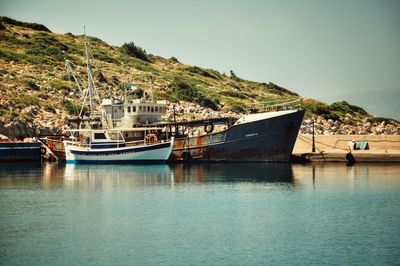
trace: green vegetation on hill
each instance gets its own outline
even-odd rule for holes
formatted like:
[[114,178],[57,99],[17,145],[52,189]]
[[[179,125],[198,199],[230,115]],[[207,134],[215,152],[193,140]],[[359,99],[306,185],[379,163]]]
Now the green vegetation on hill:
[[48,28],[43,25],[35,23],[32,23],[22,22],[12,19],[11,18],[2,16],[1,18],[0,16],[0,23],[3,24],[3,23],[6,24],[14,25],[32,29],[34,30],[43,31],[51,32],[50,31]]
[[128,43],[124,43],[121,47],[121,52],[125,54],[145,61],[150,62],[150,59],[145,50],[135,45],[134,42],[130,42]]
[[[41,24],[20,22],[6,17],[0,17],[0,58],[1,84],[0,111],[1,115],[10,115],[30,106],[37,106],[58,115],[65,114],[76,114],[80,100],[80,93],[71,79],[66,73],[65,64],[65,58],[74,62],[76,74],[81,77],[86,77],[85,56],[85,39],[89,42],[94,74],[97,80],[96,85],[101,96],[111,96],[120,97],[124,94],[120,88],[125,83],[138,83],[143,84],[142,88],[149,93],[149,83],[150,77],[154,77],[155,96],[159,99],[167,99],[171,101],[190,101],[215,110],[230,111],[243,113],[249,111],[261,111],[266,104],[271,104],[298,99],[298,94],[273,83],[262,83],[246,80],[239,77],[231,70],[229,77],[215,70],[186,65],[179,62],[174,56],[168,59],[148,54],[143,48],[139,47],[133,42],[128,42],[119,47],[111,46],[97,38],[93,37],[76,36],[70,33],[64,34],[53,33],[47,28]],[[330,105],[310,99],[302,100],[302,105],[308,111],[307,116],[321,116],[328,119],[343,119],[348,114],[357,117],[370,117],[366,111],[359,107],[351,105],[346,102],[338,102]],[[10,111],[6,108],[12,103],[17,105],[17,110]]]

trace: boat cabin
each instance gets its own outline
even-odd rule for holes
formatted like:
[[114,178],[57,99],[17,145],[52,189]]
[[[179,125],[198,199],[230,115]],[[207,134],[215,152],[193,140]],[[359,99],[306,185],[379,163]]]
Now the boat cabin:
[[146,97],[141,97],[143,98],[137,99],[128,98],[123,102],[118,100],[112,99],[104,99],[102,103],[102,107],[105,113],[106,120],[107,120],[111,128],[131,128],[136,126],[139,124],[151,124],[158,123],[162,121],[162,117],[166,115],[167,109],[167,101],[165,100],[151,101],[146,99]]

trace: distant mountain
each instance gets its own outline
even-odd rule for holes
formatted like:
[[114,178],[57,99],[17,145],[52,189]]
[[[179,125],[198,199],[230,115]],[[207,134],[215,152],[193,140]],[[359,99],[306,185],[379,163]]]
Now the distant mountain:
[[375,116],[388,117],[400,121],[400,88],[392,89],[378,90],[359,93],[352,93],[333,96],[322,99],[323,100],[329,102],[329,103],[341,100],[345,100],[359,106],[363,107],[366,111]]

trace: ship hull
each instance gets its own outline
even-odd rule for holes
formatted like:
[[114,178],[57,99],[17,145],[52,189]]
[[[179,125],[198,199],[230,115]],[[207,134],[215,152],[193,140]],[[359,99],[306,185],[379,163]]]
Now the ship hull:
[[4,142],[0,144],[0,161],[41,161],[41,143],[33,143],[13,142]]
[[251,121],[235,124],[223,132],[195,137],[176,139],[171,158],[172,161],[225,161],[248,162],[289,162],[292,152],[304,114],[304,110],[297,110],[295,111],[283,111],[275,116],[265,115],[264,117],[261,115]]
[[145,145],[134,147],[109,148],[105,149],[89,149],[69,144],[66,140],[64,144],[67,163],[125,163],[138,162],[136,163],[145,162],[165,162],[169,158],[172,149],[173,141],[169,142],[150,145]]

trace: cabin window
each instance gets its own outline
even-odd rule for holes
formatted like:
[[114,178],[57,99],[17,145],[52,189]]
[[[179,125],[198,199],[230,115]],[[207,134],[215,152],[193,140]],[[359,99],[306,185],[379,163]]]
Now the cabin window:
[[121,140],[123,139],[121,135],[118,133],[109,133],[109,136],[111,140]]
[[151,112],[154,112],[154,107],[151,107]]
[[155,112],[158,112],[158,107],[155,107]]
[[129,105],[127,108],[127,112],[130,113],[131,111],[131,107]]
[[94,139],[106,139],[106,137],[104,133],[94,133]]
[[136,106],[133,106],[132,108],[132,112],[136,112]]
[[147,106],[147,112],[150,112],[150,106]]

